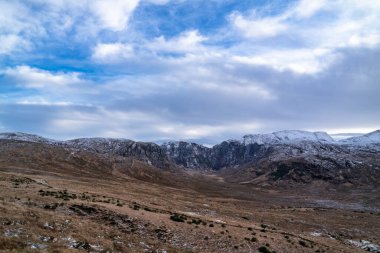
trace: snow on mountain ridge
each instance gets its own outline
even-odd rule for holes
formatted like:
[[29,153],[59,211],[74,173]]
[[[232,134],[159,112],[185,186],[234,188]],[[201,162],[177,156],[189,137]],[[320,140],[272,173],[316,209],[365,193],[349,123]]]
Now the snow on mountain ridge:
[[242,142],[244,145],[253,144],[255,143],[260,145],[265,144],[271,144],[292,143],[296,143],[304,141],[310,141],[327,143],[334,142],[333,138],[325,132],[312,132],[297,130],[285,130],[283,131],[275,132],[268,134],[261,134],[247,135],[243,136]]
[[4,133],[0,133],[0,139],[16,140],[21,141],[25,141],[43,143],[50,143],[48,144],[58,143],[59,141],[42,137],[34,134],[30,134],[19,132],[6,132]]
[[346,139],[340,140],[339,143],[344,144],[363,145],[378,143],[380,143],[380,130],[376,130],[376,131],[360,136],[353,137]]
[[[270,145],[277,144],[295,144],[303,142],[308,142],[329,143],[339,145],[364,145],[380,143],[380,130],[375,131],[361,136],[358,136],[336,141],[329,135],[325,132],[311,132],[299,130],[286,130],[265,134],[252,134],[243,136],[241,140],[228,140],[224,142],[231,143],[239,142],[244,145],[255,144],[255,143],[261,145],[266,144]],[[23,141],[37,142],[51,144],[56,144],[60,145],[64,144],[68,145],[73,144],[89,147],[93,145],[96,146],[100,145],[113,146],[117,146],[123,143],[129,143],[136,142],[131,140],[122,138],[103,138],[99,137],[95,138],[82,138],[63,141],[59,141],[42,137],[37,135],[18,132],[8,132],[4,133],[0,133],[0,139],[16,140]],[[180,143],[187,143],[186,141],[170,141],[162,144],[159,146],[170,146],[172,145],[178,149]],[[193,148],[198,147],[211,148],[206,146],[194,143],[188,143],[188,149],[191,147]]]

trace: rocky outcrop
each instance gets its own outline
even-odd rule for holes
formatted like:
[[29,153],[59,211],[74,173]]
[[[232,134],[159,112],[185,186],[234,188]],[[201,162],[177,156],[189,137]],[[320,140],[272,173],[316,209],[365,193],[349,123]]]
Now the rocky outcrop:
[[205,170],[213,168],[212,160],[210,158],[212,155],[212,149],[195,143],[191,143],[181,141],[177,142],[168,142],[161,145],[161,147],[165,152],[167,156],[174,161],[174,163],[188,169],[200,169]]
[[[342,184],[346,183],[358,185],[375,184],[379,182],[380,176],[380,169],[379,142],[374,141],[374,134],[364,135],[365,144],[359,146],[360,141],[336,142],[325,133],[311,133],[300,131],[283,131],[276,133],[261,135],[253,135],[245,136],[240,140],[225,141],[210,148],[204,147],[198,144],[182,142],[174,143],[169,143],[162,145],[168,155],[177,164],[189,169],[203,169],[217,171],[223,170],[224,175],[230,180],[238,183],[247,182],[256,182],[268,184],[287,183],[309,183],[316,180],[327,181],[336,184]],[[368,145],[368,138],[372,140]]]
[[158,145],[154,143],[141,142],[137,142],[130,140],[122,139],[100,138],[84,138],[80,139],[76,139],[63,142],[58,144],[65,147],[71,148],[104,154],[110,154],[117,155],[125,157],[132,157],[141,161],[145,162],[150,165],[160,168],[167,168],[171,166],[170,160],[163,149]]

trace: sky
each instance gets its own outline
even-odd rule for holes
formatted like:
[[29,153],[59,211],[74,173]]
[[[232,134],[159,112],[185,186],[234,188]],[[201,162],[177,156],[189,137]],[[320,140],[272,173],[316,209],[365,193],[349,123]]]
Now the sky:
[[206,144],[214,144],[226,139],[237,138],[247,134],[296,129],[311,131],[326,131],[331,134],[344,133],[366,133],[380,128],[380,1],[372,0],[186,0],[0,0],[0,132],[27,132],[61,140],[82,137],[102,137],[125,138],[141,141],[190,140]]

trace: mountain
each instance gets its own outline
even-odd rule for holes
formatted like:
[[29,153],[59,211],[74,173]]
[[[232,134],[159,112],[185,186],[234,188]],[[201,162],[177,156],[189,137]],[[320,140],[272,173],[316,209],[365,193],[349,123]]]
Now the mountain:
[[161,148],[165,151],[166,155],[172,159],[177,165],[180,165],[186,168],[193,169],[207,169],[212,168],[212,163],[210,159],[212,152],[211,154],[212,149],[195,143],[191,143],[180,141],[176,142],[168,142],[161,145]]
[[311,132],[296,130],[289,131],[281,131],[268,134],[264,134],[246,135],[244,136],[242,141],[245,145],[257,143],[255,144],[283,144],[288,143],[288,144],[301,142],[304,141],[308,141],[325,143],[334,142],[333,138],[324,132]]
[[242,139],[224,141],[210,148],[194,143],[182,142],[168,142],[161,145],[145,142],[136,142],[131,140],[106,138],[86,138],[64,141],[55,141],[34,135],[19,133],[8,133],[0,134],[0,139],[15,140],[29,142],[40,143],[57,146],[76,151],[85,151],[102,155],[111,155],[136,159],[144,163],[160,169],[178,168],[187,170],[206,171],[222,174],[226,179],[237,183],[262,185],[275,184],[290,185],[294,183],[308,183],[320,180],[336,184],[351,184],[355,185],[376,184],[380,181],[380,130],[365,135],[335,142],[326,132],[310,132],[294,130],[265,134],[245,135]]
[[123,139],[101,138],[83,138],[66,141],[57,144],[68,148],[72,148],[80,150],[84,150],[101,154],[107,154],[118,155],[124,157],[133,157],[141,161],[153,166],[164,169],[170,167],[170,162],[168,157],[164,151],[160,146],[154,143],[137,142],[130,140]]
[[[343,142],[337,142],[325,132],[310,132],[294,130],[292,131],[283,131],[266,134],[245,135],[241,140],[233,140],[225,141],[210,148],[205,147],[194,143],[178,142],[165,143],[161,146],[172,159],[178,164],[187,168],[206,168],[216,170],[226,167],[231,167],[244,164],[262,159],[268,158],[271,154],[275,154],[282,159],[288,157],[316,155],[334,156],[348,152],[348,147],[353,146],[351,141]],[[367,149],[373,150],[372,146]]]
[[380,130],[376,130],[376,131],[360,136],[353,137],[339,141],[343,144],[354,145],[362,145],[375,144],[379,144],[380,142]]
[[45,138],[37,135],[24,133],[18,132],[11,132],[7,133],[0,133],[0,139],[13,140],[25,141],[29,142],[48,143],[53,144],[59,142],[54,140]]
[[221,171],[227,180],[239,183],[246,183],[262,185],[273,184],[290,185],[294,183],[309,183],[317,181],[325,181],[335,184],[342,184],[346,183],[355,185],[376,184],[380,178],[380,162],[379,149],[380,143],[377,139],[379,131],[359,137],[354,141],[350,139],[344,142],[334,141],[327,133],[321,132],[283,131],[266,134],[246,135],[240,140],[225,141],[211,148],[207,148],[196,144],[184,143],[185,142],[170,145],[164,144],[163,148],[167,150],[167,154],[178,164],[186,168],[206,169],[216,171]]

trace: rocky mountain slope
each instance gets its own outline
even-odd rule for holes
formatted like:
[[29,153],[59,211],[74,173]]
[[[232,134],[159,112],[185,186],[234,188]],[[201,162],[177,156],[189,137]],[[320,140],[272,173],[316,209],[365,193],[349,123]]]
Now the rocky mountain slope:
[[18,133],[0,133],[0,140],[9,140],[30,142],[47,144],[75,150],[82,150],[105,155],[109,154],[112,155],[118,155],[124,157],[132,157],[153,166],[160,168],[167,168],[171,166],[170,160],[160,146],[154,143],[137,142],[125,139],[103,138],[83,138],[64,141],[59,141],[45,138],[37,135],[17,132]]
[[117,155],[125,157],[133,157],[148,164],[162,169],[170,167],[171,163],[169,158],[159,145],[153,143],[137,142],[130,140],[123,139],[101,138],[82,138],[61,142],[57,144],[67,148],[72,148],[80,150],[84,150],[101,154],[110,154]]
[[302,131],[282,131],[270,134],[244,136],[241,140],[232,140],[223,142],[211,148],[207,148],[193,143],[167,143],[162,146],[170,157],[178,164],[186,168],[204,168],[216,171],[222,171],[228,180],[240,183],[247,183],[263,185],[272,184],[308,183],[318,181],[326,181],[336,184],[352,184],[356,185],[377,184],[380,178],[380,144],[377,140],[380,130],[366,135],[337,142],[332,139],[328,134],[320,132],[313,133]]
[[378,183],[380,178],[380,130],[362,136],[339,141],[335,141],[325,132],[310,132],[294,130],[295,131],[283,131],[267,134],[246,135],[240,140],[233,140],[225,141],[210,148],[194,143],[182,142],[169,142],[159,145],[152,143],[146,143],[123,139],[95,138],[85,138],[66,141],[55,141],[37,136],[20,133],[8,133],[0,134],[0,139],[16,140],[41,143],[63,147],[67,149],[83,150],[104,155],[110,154],[125,157],[132,157],[145,163],[161,169],[179,167],[184,169],[220,172],[229,180],[240,183],[267,184],[273,184],[294,182],[299,183],[308,183],[318,180],[328,181],[332,183],[367,184]]

